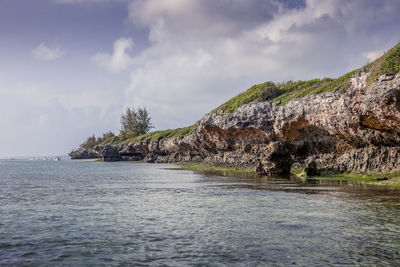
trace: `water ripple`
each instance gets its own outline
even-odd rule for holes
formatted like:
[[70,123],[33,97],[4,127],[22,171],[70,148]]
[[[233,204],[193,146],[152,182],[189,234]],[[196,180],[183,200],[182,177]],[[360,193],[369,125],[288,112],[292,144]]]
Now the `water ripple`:
[[358,265],[400,266],[400,195],[398,191],[387,191],[374,188],[328,184],[307,184],[280,178],[226,177],[165,169],[168,165],[78,162],[69,161],[55,162],[2,161],[0,165],[0,265],[98,265],[173,266],[206,265],[253,266],[258,265],[280,266],[295,265],[305,266],[346,265]]

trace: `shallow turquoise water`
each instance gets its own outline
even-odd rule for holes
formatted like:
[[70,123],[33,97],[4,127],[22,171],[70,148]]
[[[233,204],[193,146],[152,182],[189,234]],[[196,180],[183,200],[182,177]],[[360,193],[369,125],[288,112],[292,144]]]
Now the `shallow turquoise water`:
[[352,186],[301,184],[282,178],[241,178],[206,175],[188,171],[166,170],[172,165],[158,164],[136,164],[69,161],[54,162],[44,161],[0,161],[0,265],[66,265],[70,266],[91,265],[121,265],[152,266],[213,265],[242,266],[266,265],[270,266],[359,265],[400,266],[400,192]]

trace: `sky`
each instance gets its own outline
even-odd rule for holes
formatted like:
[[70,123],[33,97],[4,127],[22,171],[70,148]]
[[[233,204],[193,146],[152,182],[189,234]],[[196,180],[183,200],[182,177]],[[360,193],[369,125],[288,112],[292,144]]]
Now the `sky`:
[[191,125],[212,109],[254,84],[269,81],[277,82],[339,76],[372,61],[400,41],[400,1],[394,0],[164,0],[0,0],[0,157],[65,155],[91,135],[99,135],[109,130],[118,134],[120,115],[128,107],[147,107],[156,130],[181,127]]

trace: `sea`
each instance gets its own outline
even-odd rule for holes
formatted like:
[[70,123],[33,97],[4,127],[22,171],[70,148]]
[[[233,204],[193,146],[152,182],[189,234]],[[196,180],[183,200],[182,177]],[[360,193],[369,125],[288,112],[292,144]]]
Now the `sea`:
[[234,173],[203,173],[176,169],[176,164],[116,163],[62,160],[58,161],[0,160],[0,266],[400,266],[400,191],[394,189],[336,182],[303,181],[295,178],[269,177],[256,177],[252,175],[238,175]]

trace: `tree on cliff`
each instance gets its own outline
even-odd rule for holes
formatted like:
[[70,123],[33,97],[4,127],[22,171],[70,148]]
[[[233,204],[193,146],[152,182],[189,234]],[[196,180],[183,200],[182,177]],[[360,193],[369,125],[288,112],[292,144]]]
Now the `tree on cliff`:
[[97,144],[99,144],[111,137],[115,136],[115,134],[111,131],[107,131],[109,132],[103,133],[103,135],[98,137],[96,141]]
[[113,132],[111,131],[107,131],[109,132],[103,133],[103,135],[96,138],[94,134],[86,139],[86,141],[80,145],[80,149],[91,149],[105,141],[111,137],[115,136]]
[[120,134],[127,136],[133,136],[133,137],[141,135],[147,133],[153,126],[151,122],[151,118],[146,108],[138,108],[137,111],[133,108],[128,107],[125,113],[121,114],[121,127]]
[[95,135],[93,134],[92,136],[88,137],[86,141],[80,145],[82,149],[90,149],[92,148],[97,144]]

